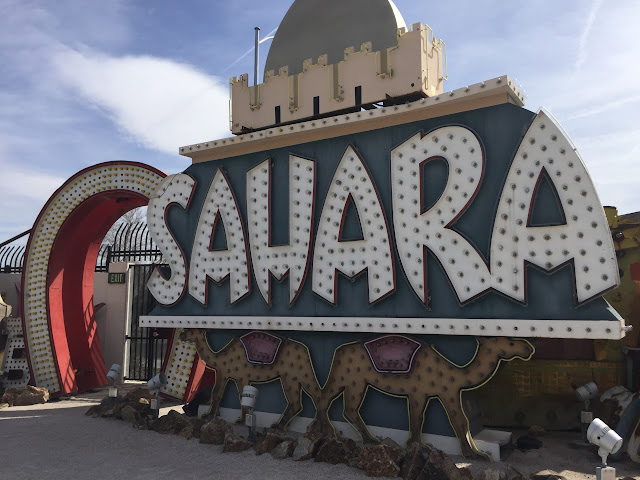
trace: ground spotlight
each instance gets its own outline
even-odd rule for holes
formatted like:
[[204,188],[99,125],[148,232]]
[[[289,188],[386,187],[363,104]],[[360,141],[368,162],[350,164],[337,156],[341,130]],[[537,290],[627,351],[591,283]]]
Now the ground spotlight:
[[253,411],[258,395],[258,389],[249,385],[243,387],[241,399],[241,409],[247,409],[248,411],[245,417],[245,423],[249,428],[249,440],[254,443],[256,439],[256,419]]
[[593,414],[590,408],[591,400],[597,396],[598,392],[598,387],[593,381],[579,387],[575,391],[576,396],[580,401],[584,402],[584,409],[580,414],[581,423],[582,439],[584,443],[588,443],[587,434],[587,430],[593,419]]
[[118,394],[118,390],[117,386],[118,384],[119,376],[123,368],[118,364],[113,364],[110,369],[106,376],[109,386],[109,397],[116,398]]
[[160,372],[147,382],[148,389],[155,392],[155,398],[151,400],[150,405],[152,410],[153,418],[157,419],[159,416],[160,401],[159,396],[160,389],[167,384],[167,378],[164,372]]
[[588,426],[587,437],[588,441],[598,447],[598,453],[602,460],[602,465],[596,468],[596,480],[615,480],[616,476],[614,467],[607,467],[606,460],[609,454],[614,454],[622,447],[623,440],[616,432],[609,427],[601,419],[597,418]]
[[591,400],[597,396],[598,392],[598,388],[596,384],[592,381],[580,387],[575,390],[576,396],[579,400],[585,402],[585,406],[588,408]]
[[167,384],[167,378],[164,372],[160,372],[147,382],[148,388],[153,391],[157,391]]

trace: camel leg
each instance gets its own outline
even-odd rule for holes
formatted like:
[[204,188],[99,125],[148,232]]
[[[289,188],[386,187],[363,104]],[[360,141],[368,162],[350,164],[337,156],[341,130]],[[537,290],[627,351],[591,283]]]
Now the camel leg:
[[317,409],[315,418],[308,427],[306,431],[312,432],[316,432],[321,433],[329,436],[333,435],[333,430],[326,410],[322,411],[319,409]]
[[308,428],[308,431],[318,432],[328,436],[333,436],[335,432],[329,419],[328,412],[329,407],[334,399],[340,395],[341,390],[331,395],[328,389],[330,387],[325,387],[326,390],[322,391],[319,398],[314,399],[316,410],[316,414],[315,418]]
[[208,413],[207,412],[207,417],[216,417],[219,413],[219,407],[226,385],[229,379],[218,372],[220,371],[216,371],[215,383],[212,390],[211,397],[211,407]]
[[244,424],[246,417],[246,409],[242,407],[242,395],[243,387],[248,384],[244,378],[239,377],[233,379],[236,385],[238,392],[238,396],[241,407],[240,410],[240,417],[235,420],[235,423]]
[[461,404],[460,394],[456,393],[444,399],[439,397],[448,414],[450,422],[458,439],[462,453],[465,457],[474,458],[485,458],[490,459],[489,455],[481,451],[476,447],[469,430],[469,425]]
[[422,445],[422,434],[423,420],[426,408],[429,398],[427,397],[422,398],[418,393],[413,395],[408,398],[408,405],[410,421],[409,425],[410,427],[410,436],[407,442],[407,445],[415,444]]
[[302,411],[301,394],[301,385],[297,382],[287,382],[283,384],[283,391],[287,402],[287,406],[280,418],[277,422],[272,425],[272,428],[286,431],[286,427],[290,420]]
[[370,443],[379,443],[378,439],[370,433],[359,413],[359,409],[366,393],[367,386],[365,385],[359,386],[347,386],[344,391],[343,395],[344,407],[344,416],[358,432],[361,436],[365,444]]

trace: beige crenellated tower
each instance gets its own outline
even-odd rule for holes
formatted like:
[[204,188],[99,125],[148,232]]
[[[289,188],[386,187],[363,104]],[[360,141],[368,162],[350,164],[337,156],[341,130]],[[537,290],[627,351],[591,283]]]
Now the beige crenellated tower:
[[230,78],[231,101],[230,106],[230,129],[235,135],[286,124],[365,109],[374,109],[378,103],[390,105],[437,95],[443,92],[443,84],[446,79],[446,47],[444,42],[435,38],[430,27],[417,23],[412,25],[410,30],[403,26],[397,29],[397,44],[374,52],[371,41],[363,43],[357,48],[351,46],[344,49],[344,60],[328,65],[328,55],[324,54],[315,59],[304,60],[301,72],[290,75],[289,71],[299,70],[291,66],[281,66],[277,74],[272,70],[265,72],[263,83],[250,87],[248,74]]

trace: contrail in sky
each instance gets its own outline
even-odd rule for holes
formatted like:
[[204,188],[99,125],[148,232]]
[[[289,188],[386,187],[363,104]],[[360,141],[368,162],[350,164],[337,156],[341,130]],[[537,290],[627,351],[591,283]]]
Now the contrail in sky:
[[[227,67],[222,71],[225,72],[235,65],[243,59],[254,51],[254,47],[250,49],[238,58]],[[267,40],[273,35],[274,35],[277,30],[277,27],[272,30],[272,31],[268,33],[266,37],[259,41],[261,43]]]
[[579,42],[578,56],[574,67],[576,72],[580,70],[580,69],[587,59],[587,46],[588,38],[596,18],[597,14],[603,3],[603,0],[594,0],[591,7],[585,26],[581,34]]

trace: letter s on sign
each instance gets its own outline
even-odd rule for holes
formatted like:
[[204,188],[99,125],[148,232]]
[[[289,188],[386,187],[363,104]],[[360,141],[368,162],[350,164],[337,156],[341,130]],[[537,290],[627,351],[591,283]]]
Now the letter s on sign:
[[177,204],[186,210],[190,204],[196,183],[194,179],[185,174],[177,174],[166,177],[157,188],[149,202],[147,210],[147,220],[149,231],[153,240],[161,252],[163,257],[169,262],[171,273],[170,278],[165,278],[157,267],[153,272],[147,284],[148,289],[157,301],[163,305],[172,305],[179,301],[186,289],[187,267],[185,255],[176,241],[167,224],[167,215],[170,205]]

